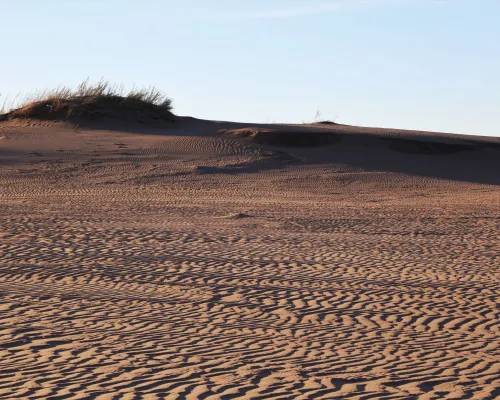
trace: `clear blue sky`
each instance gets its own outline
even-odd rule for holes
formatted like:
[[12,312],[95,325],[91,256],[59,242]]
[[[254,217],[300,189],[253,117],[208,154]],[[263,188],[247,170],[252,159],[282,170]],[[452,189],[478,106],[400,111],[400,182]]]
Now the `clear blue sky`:
[[155,84],[174,99],[175,113],[202,118],[262,122],[300,122],[313,120],[318,107],[323,118],[349,124],[420,129],[500,136],[500,0],[494,0],[228,0],[15,0],[0,0],[0,93],[11,96],[17,93],[63,85],[74,86],[87,77],[97,80],[102,77],[127,86]]

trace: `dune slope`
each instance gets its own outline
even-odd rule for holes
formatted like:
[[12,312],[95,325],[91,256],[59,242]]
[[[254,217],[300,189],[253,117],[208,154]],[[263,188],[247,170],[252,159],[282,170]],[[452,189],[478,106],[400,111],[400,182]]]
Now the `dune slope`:
[[0,398],[13,399],[363,399],[376,398],[399,399],[492,399],[500,397],[499,246],[500,200],[500,142],[496,139],[331,125],[317,126],[239,124],[180,118],[175,123],[153,127],[113,122],[81,125],[52,121],[20,120],[0,122]]

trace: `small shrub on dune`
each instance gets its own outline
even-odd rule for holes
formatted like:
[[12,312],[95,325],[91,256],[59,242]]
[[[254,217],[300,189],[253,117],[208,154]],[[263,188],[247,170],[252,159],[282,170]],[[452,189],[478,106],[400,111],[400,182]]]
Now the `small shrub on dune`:
[[141,122],[148,120],[167,120],[172,121],[174,117],[172,111],[172,100],[154,86],[143,88],[136,88],[126,91],[122,85],[113,85],[103,79],[95,84],[86,79],[75,89],[64,87],[34,93],[25,97],[15,109],[0,115],[0,119],[5,120],[23,118],[66,120],[78,118],[95,118],[104,117],[134,120]]

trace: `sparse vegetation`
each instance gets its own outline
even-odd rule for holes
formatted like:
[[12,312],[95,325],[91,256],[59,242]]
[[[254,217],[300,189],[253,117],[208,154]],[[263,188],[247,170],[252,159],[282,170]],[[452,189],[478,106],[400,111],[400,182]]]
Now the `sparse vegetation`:
[[140,122],[147,119],[157,120],[161,119],[172,120],[172,100],[154,86],[125,90],[124,85],[114,85],[105,80],[101,80],[96,83],[92,83],[87,79],[74,89],[63,86],[50,90],[35,92],[24,97],[13,106],[7,107],[8,103],[7,99],[4,100],[0,109],[0,120],[20,118],[53,119],[72,119],[80,117],[91,118],[100,117],[123,118],[136,120]]
[[[316,111],[315,116],[312,122],[309,122],[313,124],[326,125],[335,125],[338,123],[334,121],[338,118],[335,117],[333,121],[331,120],[322,120],[322,115],[321,111],[318,106]],[[302,123],[306,123],[308,122],[304,122]]]
[[3,96],[1,93],[0,96],[0,115],[7,113],[7,112],[13,108],[12,105],[15,100],[10,99],[6,96]]

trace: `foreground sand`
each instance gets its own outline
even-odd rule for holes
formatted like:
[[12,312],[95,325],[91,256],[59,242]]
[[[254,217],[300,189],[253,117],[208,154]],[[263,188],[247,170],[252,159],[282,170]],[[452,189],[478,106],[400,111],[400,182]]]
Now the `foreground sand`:
[[[480,155],[416,155],[384,150],[377,157],[371,149],[333,146],[319,149],[277,149],[213,134],[218,127],[202,121],[189,121],[165,135],[161,129],[146,131],[85,130],[60,124],[0,124],[0,399],[378,399],[492,399],[500,397],[499,252],[500,188],[490,170],[490,181],[483,181],[471,170],[497,166]],[[452,173],[465,164],[465,179]],[[379,159],[392,168],[375,168]],[[359,163],[345,162],[352,152]],[[445,165],[457,165],[446,173]]]

